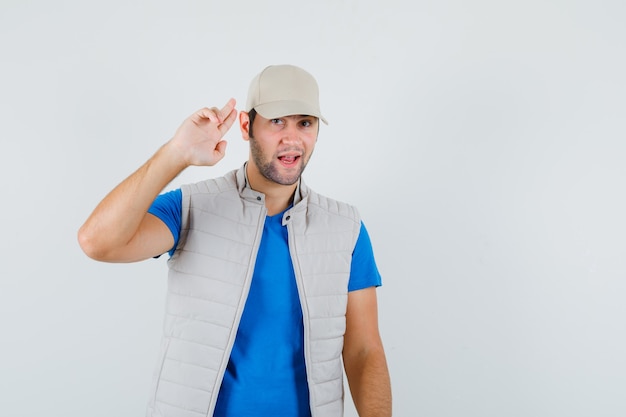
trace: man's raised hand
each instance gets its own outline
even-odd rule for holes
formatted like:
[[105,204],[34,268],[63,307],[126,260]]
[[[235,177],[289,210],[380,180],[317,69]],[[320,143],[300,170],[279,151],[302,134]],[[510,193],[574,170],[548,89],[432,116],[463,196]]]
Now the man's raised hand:
[[213,166],[224,157],[227,143],[223,138],[237,118],[236,101],[232,97],[221,110],[215,107],[209,108],[203,108],[197,111],[185,120],[178,129],[169,144],[176,151],[177,157],[182,158],[182,163],[186,166]]

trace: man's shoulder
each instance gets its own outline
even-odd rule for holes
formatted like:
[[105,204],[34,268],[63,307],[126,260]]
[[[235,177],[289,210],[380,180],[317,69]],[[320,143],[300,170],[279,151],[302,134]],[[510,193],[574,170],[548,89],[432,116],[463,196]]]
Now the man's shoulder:
[[233,190],[237,190],[236,169],[221,176],[182,185],[181,188],[184,195],[202,194],[217,194],[227,192],[232,192]]
[[357,207],[354,205],[323,194],[321,194],[307,187],[308,205],[312,208],[324,211],[332,215],[336,215],[344,217],[348,217],[356,220],[360,220],[360,216]]

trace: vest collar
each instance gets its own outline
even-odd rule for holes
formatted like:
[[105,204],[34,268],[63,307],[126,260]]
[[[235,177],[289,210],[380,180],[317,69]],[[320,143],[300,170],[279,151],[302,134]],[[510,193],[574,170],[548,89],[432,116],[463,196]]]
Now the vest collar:
[[[265,196],[263,193],[254,190],[250,187],[246,168],[247,162],[236,171],[236,179],[238,191],[242,198],[251,201],[259,202],[264,204]],[[300,177],[294,195],[293,204],[293,208],[297,208],[301,202],[306,202],[309,189]],[[307,205],[305,204],[301,206]]]

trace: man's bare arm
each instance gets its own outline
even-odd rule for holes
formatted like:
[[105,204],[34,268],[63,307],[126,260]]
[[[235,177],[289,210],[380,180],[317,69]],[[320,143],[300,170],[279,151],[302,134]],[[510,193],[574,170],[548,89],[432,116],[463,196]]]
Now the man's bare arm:
[[99,261],[114,262],[131,262],[146,259],[161,254],[170,249],[174,241],[168,228],[161,220],[146,211],[164,187],[187,167],[192,165],[211,166],[220,161],[225,154],[226,142],[222,139],[236,119],[235,100],[231,98],[221,110],[214,108],[202,108],[183,122],[172,139],[160,148],[148,161],[111,191],[97,206],[79,230],[78,235],[79,245],[88,256]]
[[351,393],[355,406],[360,417],[390,417],[392,413],[392,400],[390,379],[384,350],[378,327],[376,288],[372,287],[350,292],[348,296],[348,304],[346,316],[346,329],[343,353],[344,365]]

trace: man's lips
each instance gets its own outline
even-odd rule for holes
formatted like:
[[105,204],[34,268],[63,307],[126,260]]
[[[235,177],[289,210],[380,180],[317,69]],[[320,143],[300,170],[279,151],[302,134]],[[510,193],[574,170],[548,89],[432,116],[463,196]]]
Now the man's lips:
[[294,161],[301,156],[297,155],[283,155],[285,156],[279,156],[278,159],[282,160],[280,161],[290,162]]
[[280,162],[286,165],[291,165],[297,162],[300,157],[302,156],[303,152],[299,150],[295,149],[290,149],[292,150],[284,150],[278,154],[277,158],[278,158]]
[[300,157],[300,155],[281,155],[283,156],[278,156],[279,161],[283,164],[286,165],[291,165],[295,164]]

